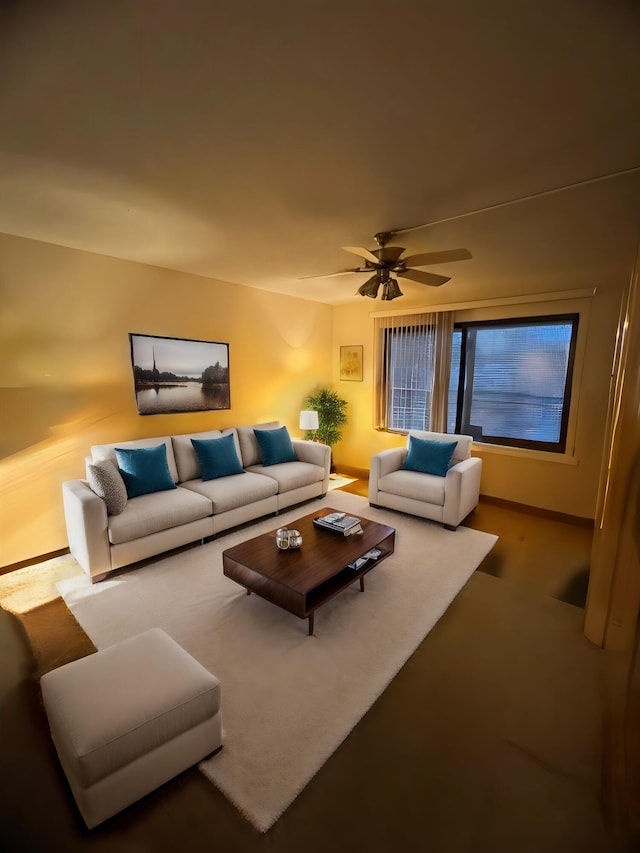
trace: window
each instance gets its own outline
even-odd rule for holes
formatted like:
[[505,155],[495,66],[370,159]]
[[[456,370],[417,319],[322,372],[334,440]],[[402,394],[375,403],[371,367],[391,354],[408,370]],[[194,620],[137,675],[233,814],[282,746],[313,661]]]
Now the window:
[[453,326],[453,314],[449,312],[432,312],[405,316],[380,317],[375,320],[376,358],[374,369],[374,422],[377,429],[404,431],[412,429],[444,432],[446,428],[447,406]]
[[447,431],[473,435],[475,440],[497,444],[560,452],[565,450],[573,365],[579,315],[574,315],[456,324],[452,339],[452,357],[449,386],[447,424]]
[[374,418],[377,429],[405,431],[413,429],[474,435],[475,441],[561,453],[565,452],[573,366],[579,316],[575,314],[454,324],[451,312],[433,312],[429,314],[376,319],[376,373],[374,399]]
[[389,350],[389,363],[388,424],[390,429],[407,431],[411,429],[429,430],[431,407],[431,397],[433,381],[433,335],[427,326],[410,329],[396,328],[387,330],[387,346]]

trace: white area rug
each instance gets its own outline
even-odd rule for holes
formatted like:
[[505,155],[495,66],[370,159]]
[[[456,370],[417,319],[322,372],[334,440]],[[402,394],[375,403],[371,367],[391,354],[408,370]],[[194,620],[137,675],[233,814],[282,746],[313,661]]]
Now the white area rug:
[[[86,576],[64,579],[57,586],[68,606],[98,650],[157,625],[162,628],[221,680],[225,747],[217,756],[199,765],[202,771],[262,833],[269,829],[377,699],[444,612],[498,538],[462,526],[452,533],[433,523],[384,510],[371,509],[364,498],[336,490],[323,499],[263,521],[202,546],[197,546],[92,586]],[[308,623],[247,592],[222,574],[221,551],[249,537],[284,525],[325,505],[396,527],[396,552],[367,575],[364,594],[356,582],[316,612],[314,637],[307,636]]]

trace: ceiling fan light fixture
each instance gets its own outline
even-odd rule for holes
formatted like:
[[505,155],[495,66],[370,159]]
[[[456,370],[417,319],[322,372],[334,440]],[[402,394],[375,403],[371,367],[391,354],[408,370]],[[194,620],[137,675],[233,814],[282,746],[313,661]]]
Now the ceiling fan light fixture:
[[378,293],[379,286],[378,276],[374,276],[368,280],[357,290],[357,295],[366,296],[370,298],[375,299]]
[[383,287],[381,299],[384,301],[389,301],[404,295],[401,290],[396,280],[390,279]]

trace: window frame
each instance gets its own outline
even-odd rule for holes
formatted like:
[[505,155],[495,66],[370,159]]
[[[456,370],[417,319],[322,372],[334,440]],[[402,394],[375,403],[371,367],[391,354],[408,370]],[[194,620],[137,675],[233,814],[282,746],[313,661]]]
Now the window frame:
[[[565,455],[569,429],[572,394],[580,319],[580,312],[504,318],[489,320],[455,322],[454,332],[461,331],[462,335],[460,351],[459,375],[456,402],[455,433],[474,435],[474,440],[481,444],[526,449]],[[562,411],[560,423],[560,434],[557,442],[550,442],[505,436],[482,435],[481,437],[475,435],[470,423],[463,423],[466,400],[471,401],[473,397],[472,392],[467,386],[467,354],[469,347],[469,330],[484,328],[491,328],[561,324],[571,322],[572,329],[562,401]]]

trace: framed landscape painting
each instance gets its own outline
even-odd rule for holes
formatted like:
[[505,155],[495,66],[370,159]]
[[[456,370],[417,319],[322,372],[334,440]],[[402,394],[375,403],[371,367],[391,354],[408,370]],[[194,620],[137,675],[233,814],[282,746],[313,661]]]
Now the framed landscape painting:
[[163,414],[226,409],[230,408],[229,364],[229,345],[225,343],[145,335],[129,333],[130,345],[137,410],[140,415]]
[[353,381],[363,381],[363,345],[354,345],[350,346],[340,346],[340,380]]

